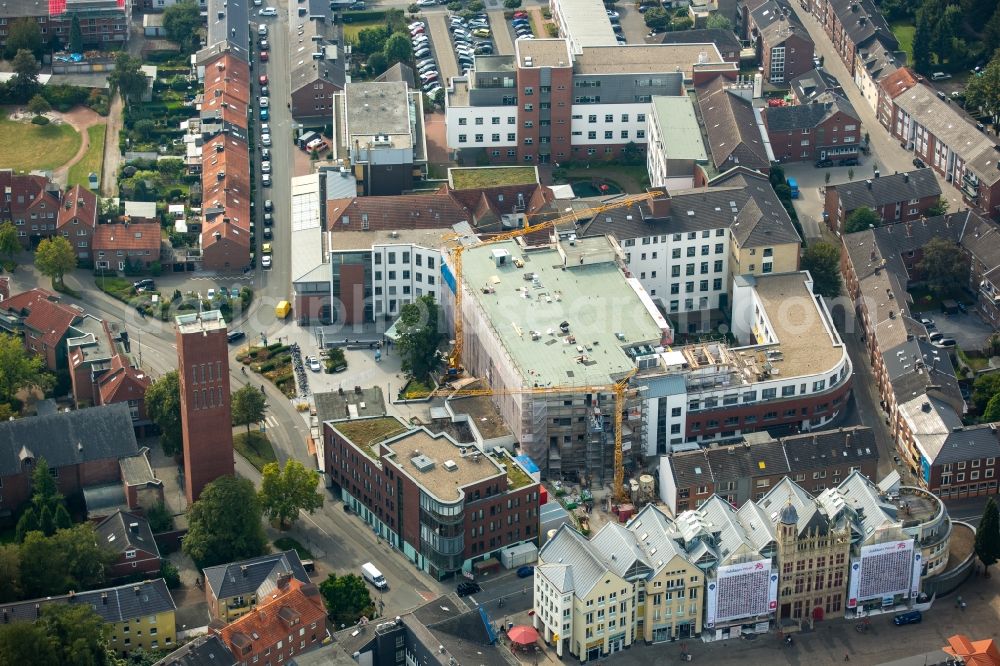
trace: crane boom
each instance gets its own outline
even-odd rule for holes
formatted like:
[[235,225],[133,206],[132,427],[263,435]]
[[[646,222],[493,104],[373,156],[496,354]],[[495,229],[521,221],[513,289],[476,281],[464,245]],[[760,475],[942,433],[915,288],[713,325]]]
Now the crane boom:
[[[457,376],[462,373],[462,357],[464,349],[464,321],[462,311],[462,254],[468,249],[510,240],[552,227],[568,220],[576,221],[579,217],[575,211],[504,233],[496,235],[469,246],[458,244],[451,249],[453,260],[455,287],[454,325],[455,329],[454,342],[448,362],[448,375]],[[643,194],[624,197],[616,201],[591,209],[591,216],[595,216],[606,211],[629,206],[661,196],[664,192],[657,190],[651,190]]]

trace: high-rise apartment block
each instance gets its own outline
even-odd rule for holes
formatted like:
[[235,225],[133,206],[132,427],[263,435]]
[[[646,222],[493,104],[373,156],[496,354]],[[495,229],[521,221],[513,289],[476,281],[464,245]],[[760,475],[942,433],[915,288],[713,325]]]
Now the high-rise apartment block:
[[226,324],[220,312],[214,310],[176,316],[176,322],[185,479],[185,493],[189,503],[196,501],[205,485],[221,476],[232,475],[234,471],[227,333]]

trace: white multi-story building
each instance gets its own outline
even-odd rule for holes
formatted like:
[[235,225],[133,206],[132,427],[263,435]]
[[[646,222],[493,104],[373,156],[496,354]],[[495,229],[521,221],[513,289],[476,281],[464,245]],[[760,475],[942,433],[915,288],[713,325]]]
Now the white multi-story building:
[[650,113],[646,114],[647,124],[647,168],[651,186],[665,188],[669,191],[688,189],[702,184],[704,178],[696,178],[696,173],[703,173],[708,164],[708,158],[692,98],[688,96],[658,96],[653,98]]

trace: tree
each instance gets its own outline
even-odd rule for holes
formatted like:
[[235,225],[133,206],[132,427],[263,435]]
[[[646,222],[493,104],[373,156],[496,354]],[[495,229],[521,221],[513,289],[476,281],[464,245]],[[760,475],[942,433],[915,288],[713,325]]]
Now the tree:
[[[18,600],[22,598],[20,575],[20,552],[17,544],[0,544],[0,604]],[[2,657],[0,663],[3,663]]]
[[56,530],[54,518],[52,512],[48,506],[44,506],[39,513],[38,530],[47,537],[52,536]]
[[53,663],[90,665],[97,666],[118,666],[124,663],[117,659],[109,641],[110,628],[90,605],[76,604],[50,604],[43,607],[41,620],[38,622],[55,646],[57,657]]
[[24,49],[19,49],[16,54],[11,64],[12,68],[15,73],[9,84],[12,97],[19,102],[23,102],[29,99],[39,88],[38,77],[40,66],[31,51]]
[[820,241],[809,246],[803,254],[801,264],[802,268],[809,271],[814,281],[815,292],[829,298],[837,297],[841,292],[840,265],[840,253],[837,246],[825,241]]
[[715,13],[710,16],[705,26],[710,29],[719,29],[728,31],[732,31],[732,23],[727,17],[719,13]]
[[952,58],[953,42],[956,38],[961,28],[962,10],[958,5],[950,5],[945,8],[935,27],[934,34],[934,50],[939,64]]
[[644,21],[647,27],[653,30],[665,30],[670,22],[670,18],[665,8],[654,6],[647,10],[644,15]]
[[0,255],[6,256],[8,261],[12,261],[16,255],[22,248],[16,229],[12,223],[8,221],[0,224]]
[[73,526],[72,519],[64,503],[59,503],[53,513],[53,518],[56,529],[68,529]]
[[386,56],[381,52],[377,52],[372,54],[368,57],[366,65],[368,70],[368,74],[374,77],[380,75],[386,71],[389,65]]
[[[965,91],[967,108],[974,109],[978,108],[995,120],[1000,116],[1000,57],[996,57],[987,65],[979,75],[970,78]],[[1000,20],[1000,8],[997,12],[998,20]]]
[[43,47],[43,39],[39,23],[32,18],[24,17],[17,19],[10,25],[6,42],[6,53],[8,58],[14,57],[20,50],[27,50],[35,57],[41,58]]
[[278,521],[281,529],[287,529],[297,518],[300,510],[306,510],[311,514],[323,505],[323,495],[316,491],[319,481],[319,474],[314,470],[306,469],[298,460],[288,459],[282,470],[276,462],[265,465],[262,471],[261,489],[258,495],[265,515],[270,519]]
[[194,0],[182,0],[164,10],[163,23],[168,39],[178,44],[186,53],[192,53],[197,50],[200,44],[200,37],[199,32],[202,22],[198,5]]
[[871,209],[867,207],[861,207],[852,212],[844,222],[844,233],[853,233],[865,230],[871,227],[878,227],[881,223],[881,218]]
[[320,584],[320,592],[324,599],[330,620],[337,626],[355,625],[362,616],[373,617],[375,609],[367,586],[362,578],[354,574],[350,574],[338,577],[334,574],[330,574],[327,579]]
[[77,258],[74,249],[68,240],[60,235],[55,237],[42,239],[36,248],[35,257],[35,265],[43,275],[52,278],[53,284],[62,284],[64,274],[76,267]]
[[994,423],[1000,421],[1000,393],[995,393],[989,400],[984,411],[983,410],[981,421],[988,423]]
[[15,537],[18,543],[23,543],[29,533],[39,530],[39,518],[34,508],[29,506],[23,512],[17,523],[15,530]]
[[945,198],[941,197],[938,202],[930,206],[926,211],[926,215],[929,217],[934,217],[944,215],[948,212],[949,203]]
[[68,529],[57,530],[53,536],[47,537],[38,531],[29,532],[20,548],[21,564],[20,568],[21,580],[24,595],[30,598],[63,594],[71,590],[93,589],[105,582],[106,568],[114,558],[114,554],[98,543],[96,532],[91,524],[81,524]]
[[257,423],[264,419],[266,406],[265,395],[253,385],[247,384],[232,395],[231,406],[233,425],[246,425],[248,435],[252,424]]
[[995,499],[990,497],[986,504],[976,532],[974,549],[977,556],[983,564],[986,577],[989,577],[989,567],[997,562],[1000,557],[1000,517]]
[[55,507],[63,501],[63,496],[59,493],[57,485],[45,458],[40,456],[32,473],[32,504],[36,511],[40,512],[47,507],[51,512],[55,510]]
[[400,33],[396,33],[389,37],[384,46],[383,53],[387,61],[390,66],[399,62],[406,62],[410,60],[412,56],[412,46],[410,40],[404,35]]
[[41,115],[51,110],[51,106],[47,100],[40,94],[36,94],[28,101],[28,111],[35,115]]
[[932,291],[940,295],[945,295],[953,293],[961,289],[963,284],[968,281],[969,271],[969,261],[959,246],[952,241],[940,238],[933,238],[923,247],[923,257],[918,266],[921,271],[928,286]]
[[133,130],[140,139],[144,141],[149,141],[153,138],[156,128],[156,122],[148,118],[143,118],[136,121],[133,126]]
[[383,25],[363,29],[358,33],[356,46],[354,50],[363,55],[367,56],[377,52],[382,52],[385,45],[390,36],[390,32],[387,26]]
[[165,455],[172,456],[180,454],[183,446],[181,422],[179,378],[177,371],[172,371],[165,374],[151,384],[147,390],[144,398],[147,415],[160,428],[160,441]]
[[440,355],[438,349],[442,336],[438,329],[439,307],[435,302],[432,294],[419,297],[414,303],[404,305],[400,310],[399,327],[400,333],[397,344],[402,360],[402,369],[412,378],[423,381],[427,379],[440,363]]
[[961,8],[968,16],[969,24],[973,26],[977,26],[985,24],[990,18],[997,6],[995,0],[962,0],[960,4]]
[[55,642],[46,632],[46,628],[39,623],[18,622],[9,624],[0,625],[0,663],[7,664],[51,664],[60,663]]
[[16,393],[24,389],[36,388],[42,390],[47,390],[53,383],[53,377],[46,373],[44,367],[44,361],[42,356],[28,353],[19,339],[8,334],[0,333],[0,402],[8,403],[14,398]]
[[139,100],[147,88],[147,80],[145,75],[141,70],[142,61],[138,58],[132,57],[126,52],[120,52],[116,57],[115,66],[108,79],[112,93],[119,92],[127,105]]
[[931,44],[933,37],[933,30],[930,19],[923,8],[917,11],[916,26],[912,46],[914,62],[914,68],[919,72],[925,74],[929,72],[931,65]]
[[195,561],[199,568],[257,556],[266,551],[267,542],[261,521],[262,511],[253,483],[248,480],[231,476],[223,476],[205,486],[200,497],[188,510],[189,532],[183,543],[183,551]]
[[981,410],[985,410],[991,400],[995,395],[1000,394],[1000,373],[981,374],[974,380],[973,385],[972,399],[975,405]]
[[79,17],[78,15],[74,13],[72,18],[70,31],[69,44],[69,50],[73,53],[82,53],[83,49],[83,37]]

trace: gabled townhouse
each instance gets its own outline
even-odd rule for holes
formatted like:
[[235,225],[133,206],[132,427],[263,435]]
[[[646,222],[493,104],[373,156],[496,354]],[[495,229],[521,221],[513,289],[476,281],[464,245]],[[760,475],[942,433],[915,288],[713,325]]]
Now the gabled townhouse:
[[750,500],[759,501],[786,476],[814,494],[839,483],[855,469],[870,477],[876,477],[878,454],[873,432],[863,425],[774,438],[765,431],[745,435],[742,441],[734,444],[705,448],[695,451],[678,451],[660,458],[660,497],[675,515],[697,507],[715,493],[737,507]]
[[824,69],[815,68],[791,80],[789,84],[791,94],[796,104],[801,105],[808,104],[819,96],[829,92],[844,96],[844,91],[837,79]]
[[30,498],[31,475],[38,460],[44,457],[57,483],[59,490],[65,496],[73,495],[88,487],[115,483],[121,480],[120,460],[140,455],[127,405],[115,404],[106,406],[0,422],[0,483],[4,487],[0,499],[0,514],[9,516]]
[[958,190],[969,207],[995,220],[1000,219],[1000,141],[981,130],[948,100],[939,98],[931,86],[919,83],[893,98],[893,120],[890,128],[891,134],[925,163],[941,175]]
[[347,83],[346,62],[348,55],[344,50],[341,23],[327,22],[325,13],[318,16],[312,15],[300,25],[297,44],[291,46],[290,94],[292,118],[308,126],[327,125],[335,109],[334,96],[345,89]]
[[876,50],[876,42],[885,50],[892,52],[899,50],[899,45],[885,19],[871,0],[817,0],[817,14],[836,51],[853,77],[861,65],[861,52]]
[[91,251],[92,239],[97,228],[97,197],[94,193],[80,185],[74,185],[63,194],[57,220],[56,233],[66,238],[74,248],[78,261],[89,265],[93,261]]
[[878,81],[878,99],[876,112],[879,123],[891,133],[895,116],[894,99],[912,88],[918,84],[919,78],[909,67],[900,67],[891,73]]
[[71,334],[71,326],[81,320],[85,314],[80,308],[59,303],[58,296],[41,288],[36,288],[11,296],[0,303],[0,330],[22,338],[24,346],[28,352],[42,356],[48,369],[54,372],[67,367],[67,355],[66,340]]
[[826,187],[824,214],[827,224],[832,231],[842,232],[846,220],[856,209],[867,208],[874,211],[884,223],[901,222],[914,222],[927,215],[927,210],[939,202],[941,194],[940,186],[932,169],[926,168],[908,172],[898,173],[865,180],[854,181]]
[[309,578],[297,553],[290,550],[203,569],[205,584],[205,594],[210,617],[223,623],[229,623],[252,611],[259,605],[265,603],[268,591],[273,589],[281,576],[289,575],[304,585],[309,583]]
[[119,224],[104,224],[97,226],[92,242],[95,267],[118,271],[149,270],[160,263],[161,255],[161,228],[159,223],[132,223],[127,222]]
[[761,112],[769,141],[776,159],[784,163],[800,161],[841,160],[857,157],[861,140],[861,120],[847,98],[834,92],[826,92],[815,96],[808,104],[801,105],[765,108]]
[[[944,498],[965,497],[997,493],[995,456],[984,455],[990,451],[989,427],[966,436],[962,418],[966,406],[956,382],[949,354],[927,343],[927,330],[913,317],[906,288],[922,279],[919,270],[923,246],[934,237],[955,241],[970,257],[969,289],[978,294],[986,312],[990,297],[990,265],[999,258],[996,249],[996,225],[968,211],[913,222],[898,223],[845,235],[842,262],[848,293],[854,300],[868,347],[874,375],[900,458],[919,480],[921,487]],[[973,459],[982,471],[975,479],[953,475],[959,464],[972,470]]]
[[95,525],[99,545],[114,552],[115,557],[110,566],[110,575],[112,579],[122,577],[158,573],[161,566],[161,556],[148,521],[142,516],[119,509]]
[[814,43],[805,28],[784,0],[766,0],[761,3],[752,2],[753,8],[748,12],[741,13],[747,20],[744,36],[757,51],[757,56],[766,78],[772,84],[783,84],[813,68]]
[[31,174],[16,174],[10,169],[0,170],[0,187],[3,191],[0,201],[0,221],[11,221],[15,226],[22,243],[26,248],[55,232],[60,196],[58,187],[43,176]]
[[754,86],[752,82],[738,81],[735,75],[719,74],[694,83],[697,106],[710,155],[711,165],[716,173],[710,173],[709,178],[737,166],[741,166],[765,173],[769,172],[771,162],[775,159],[758,111],[751,104]]
[[326,610],[318,587],[310,583],[304,583],[289,574],[281,574],[262,596],[256,609],[227,624],[215,619],[209,626],[209,631],[218,637],[232,655],[242,664],[262,663],[267,664],[293,663],[295,658],[321,646],[328,637]]

